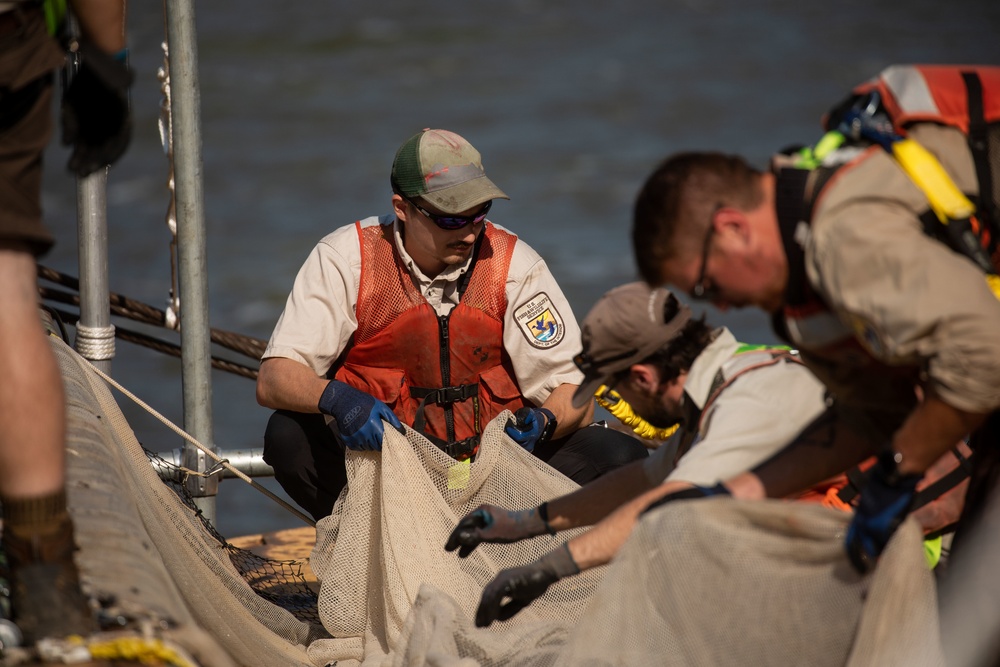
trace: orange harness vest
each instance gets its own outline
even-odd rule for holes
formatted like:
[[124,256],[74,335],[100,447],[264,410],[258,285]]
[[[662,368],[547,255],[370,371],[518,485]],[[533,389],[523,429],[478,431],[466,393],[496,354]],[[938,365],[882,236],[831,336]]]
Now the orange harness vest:
[[335,378],[368,393],[385,402],[403,422],[423,432],[440,445],[463,444],[463,449],[442,448],[453,456],[473,453],[484,425],[506,409],[515,410],[528,404],[519,391],[509,356],[503,346],[503,322],[507,307],[505,283],[517,237],[487,222],[476,246],[464,289],[460,287],[460,302],[447,316],[438,316],[413,282],[395,246],[391,224],[366,226],[356,223],[361,247],[361,273],[356,314],[358,325],[350,346],[337,362]]
[[[1000,66],[942,66],[896,65],[886,69],[877,77],[854,88],[850,97],[824,118],[827,129],[833,128],[847,109],[874,91],[895,131],[905,135],[907,126],[919,122],[933,122],[957,128],[967,135],[979,185],[978,214],[985,224],[974,227],[977,239],[992,258],[993,269],[1000,268],[1000,244],[991,232],[1000,229],[1000,208],[996,202],[1000,189],[1000,174],[991,164],[997,157],[989,155],[989,144],[1000,138]],[[842,171],[855,167],[879,149],[873,145],[864,153],[848,162],[813,168],[781,168],[775,170],[777,213],[790,274],[785,308],[773,320],[774,329],[782,338],[804,349],[822,349],[856,357],[867,352],[856,340],[856,332],[841,322],[809,285],[805,275],[803,250],[797,239],[800,224],[810,225],[814,209],[824,190]],[[932,211],[928,211],[921,219],[926,233],[962,253],[942,232]],[[984,269],[991,259],[977,261]]]

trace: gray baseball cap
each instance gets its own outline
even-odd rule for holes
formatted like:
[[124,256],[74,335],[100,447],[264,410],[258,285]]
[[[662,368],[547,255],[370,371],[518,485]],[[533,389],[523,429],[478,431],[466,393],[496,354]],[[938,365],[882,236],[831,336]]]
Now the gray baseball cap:
[[391,170],[391,185],[394,192],[408,199],[419,197],[444,213],[457,214],[497,198],[510,199],[485,174],[480,154],[466,139],[453,132],[437,129],[424,129],[407,140],[397,151]]
[[599,299],[581,323],[583,350],[573,360],[586,377],[573,395],[573,407],[581,407],[591,400],[599,387],[615,375],[644,360],[669,343],[681,332],[691,317],[690,308],[676,299],[669,290],[662,288],[651,289],[645,282],[633,282],[611,289]]

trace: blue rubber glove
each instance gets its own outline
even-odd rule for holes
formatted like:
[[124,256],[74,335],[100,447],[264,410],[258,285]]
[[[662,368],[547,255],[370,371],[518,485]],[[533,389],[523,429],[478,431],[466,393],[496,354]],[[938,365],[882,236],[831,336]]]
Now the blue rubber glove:
[[353,450],[381,451],[384,432],[383,420],[405,435],[405,430],[400,421],[387,405],[369,394],[340,381],[331,380],[326,387],[319,401],[318,410],[335,418],[342,439],[346,447]]
[[[516,411],[505,427],[505,434],[531,453],[536,445],[546,440],[554,430],[555,418],[552,412],[545,408],[538,408],[522,407]],[[546,428],[551,421],[552,428]]]
[[894,452],[887,450],[878,456],[876,463],[871,469],[861,493],[854,517],[848,529],[845,544],[848,556],[856,570],[862,574],[871,570],[893,534],[909,512],[916,492],[916,487],[923,475],[902,475],[897,470]]
[[672,501],[679,500],[698,499],[716,496],[731,496],[730,492],[723,484],[719,483],[712,487],[693,486],[666,495],[648,506],[643,512],[643,514]]

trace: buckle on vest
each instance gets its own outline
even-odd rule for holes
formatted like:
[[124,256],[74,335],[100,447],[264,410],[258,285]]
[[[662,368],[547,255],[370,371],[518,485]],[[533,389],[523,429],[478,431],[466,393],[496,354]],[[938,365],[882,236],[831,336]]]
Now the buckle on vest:
[[440,405],[449,404],[469,399],[478,395],[478,383],[446,387],[435,389],[428,389],[416,387],[411,387],[411,395],[413,398],[422,399],[423,403],[430,402]]
[[478,451],[480,443],[480,436],[476,435],[461,441],[441,444],[438,444],[439,448],[452,458],[462,461],[472,458]]

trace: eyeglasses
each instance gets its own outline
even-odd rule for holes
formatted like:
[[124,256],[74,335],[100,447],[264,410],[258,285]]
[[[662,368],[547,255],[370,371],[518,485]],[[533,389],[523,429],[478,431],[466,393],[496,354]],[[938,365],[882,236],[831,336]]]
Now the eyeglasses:
[[478,224],[484,221],[492,205],[492,200],[487,202],[479,212],[472,216],[460,216],[435,214],[428,211],[411,200],[405,199],[421,213],[442,229],[451,231],[461,229],[471,224]]
[[722,204],[718,204],[714,210],[710,218],[703,245],[700,270],[696,281],[691,290],[690,294],[693,299],[704,301],[711,301],[720,296],[720,291],[717,285],[706,277],[707,263],[711,246],[711,242],[715,231],[714,223],[715,215],[722,207]]

